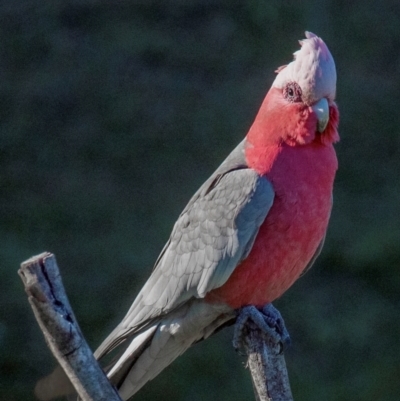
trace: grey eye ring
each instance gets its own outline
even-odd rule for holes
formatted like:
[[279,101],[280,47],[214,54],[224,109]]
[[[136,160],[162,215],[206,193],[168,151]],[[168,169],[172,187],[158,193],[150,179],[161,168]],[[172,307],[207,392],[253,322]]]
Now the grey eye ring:
[[302,101],[302,91],[299,85],[295,82],[290,82],[285,85],[285,86],[283,90],[283,94],[284,98],[288,100],[289,102],[293,103]]

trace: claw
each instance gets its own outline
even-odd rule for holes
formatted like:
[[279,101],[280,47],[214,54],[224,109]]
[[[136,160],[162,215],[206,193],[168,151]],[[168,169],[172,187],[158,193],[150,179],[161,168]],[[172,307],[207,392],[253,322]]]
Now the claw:
[[280,341],[282,344],[284,350],[288,348],[291,344],[290,334],[286,328],[283,318],[280,312],[270,303],[265,305],[262,309],[262,313],[264,314],[265,319],[268,319],[270,325],[275,328],[277,332],[280,336]]
[[245,329],[246,325],[254,326],[262,331],[267,339],[275,343],[281,343],[282,348],[281,352],[290,345],[290,336],[285,326],[284,321],[279,311],[271,304],[267,304],[260,310],[253,306],[247,306],[237,310],[237,318],[234,331],[233,344],[236,351],[240,349],[243,343],[243,337],[245,333]]

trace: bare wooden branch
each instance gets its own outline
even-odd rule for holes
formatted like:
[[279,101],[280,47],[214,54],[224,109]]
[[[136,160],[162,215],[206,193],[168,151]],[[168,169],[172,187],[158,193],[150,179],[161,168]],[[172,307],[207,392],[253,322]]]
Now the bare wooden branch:
[[43,253],[22,263],[18,272],[24,284],[28,299],[49,347],[68,377],[83,401],[121,401],[117,391],[110,383],[94,357],[81,332],[66,295],[54,255],[50,253]]
[[[33,311],[49,347],[77,392],[83,401],[121,401],[118,393],[108,380],[105,374],[96,361],[81,332],[65,292],[54,254],[49,253],[43,253],[23,262],[18,272],[23,282]],[[250,320],[245,326],[243,343],[248,356],[248,364],[251,373],[255,395],[257,401],[293,401],[284,357],[281,351],[281,344],[266,339],[264,333]],[[56,371],[51,375],[58,377],[61,371]],[[54,396],[54,387],[50,392]],[[46,399],[46,395],[42,395],[41,399]],[[60,394],[65,393],[64,388]]]
[[246,326],[246,332],[244,338],[244,345],[248,358],[248,364],[251,374],[256,401],[293,401],[286,365],[282,349],[282,345],[266,339],[261,330],[250,321]]

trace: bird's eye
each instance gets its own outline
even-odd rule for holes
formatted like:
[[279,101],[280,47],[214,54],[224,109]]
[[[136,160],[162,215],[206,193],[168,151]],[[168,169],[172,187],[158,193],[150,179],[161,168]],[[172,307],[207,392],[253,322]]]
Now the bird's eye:
[[283,93],[284,97],[290,102],[298,102],[302,101],[302,92],[300,86],[295,82],[288,82],[284,88]]

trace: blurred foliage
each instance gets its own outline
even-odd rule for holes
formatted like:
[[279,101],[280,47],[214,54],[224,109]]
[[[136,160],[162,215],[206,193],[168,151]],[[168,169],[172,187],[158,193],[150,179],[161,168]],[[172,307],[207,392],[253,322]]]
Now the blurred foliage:
[[[338,102],[341,112],[341,141],[337,148],[340,164],[335,191],[335,204],[325,248],[315,268],[276,303],[285,317],[294,342],[286,357],[296,400],[318,401],[371,400],[398,401],[400,394],[400,322],[398,318],[400,298],[400,135],[399,90],[400,82],[400,3],[396,0],[366,1],[320,1],[122,0],[11,0],[0,3],[0,242],[1,313],[0,318],[0,392],[6,400],[33,400],[32,389],[36,380],[52,368],[53,361],[34,320],[16,272],[21,261],[46,249],[56,253],[70,299],[86,337],[94,349],[124,314],[148,274],[176,218],[188,199],[247,131],[273,79],[275,67],[289,62],[305,29],[314,31],[326,40],[335,58],[338,71]],[[232,351],[230,329],[191,349],[137,395],[136,400],[242,400],[253,398],[249,374],[243,367],[244,360]]]

